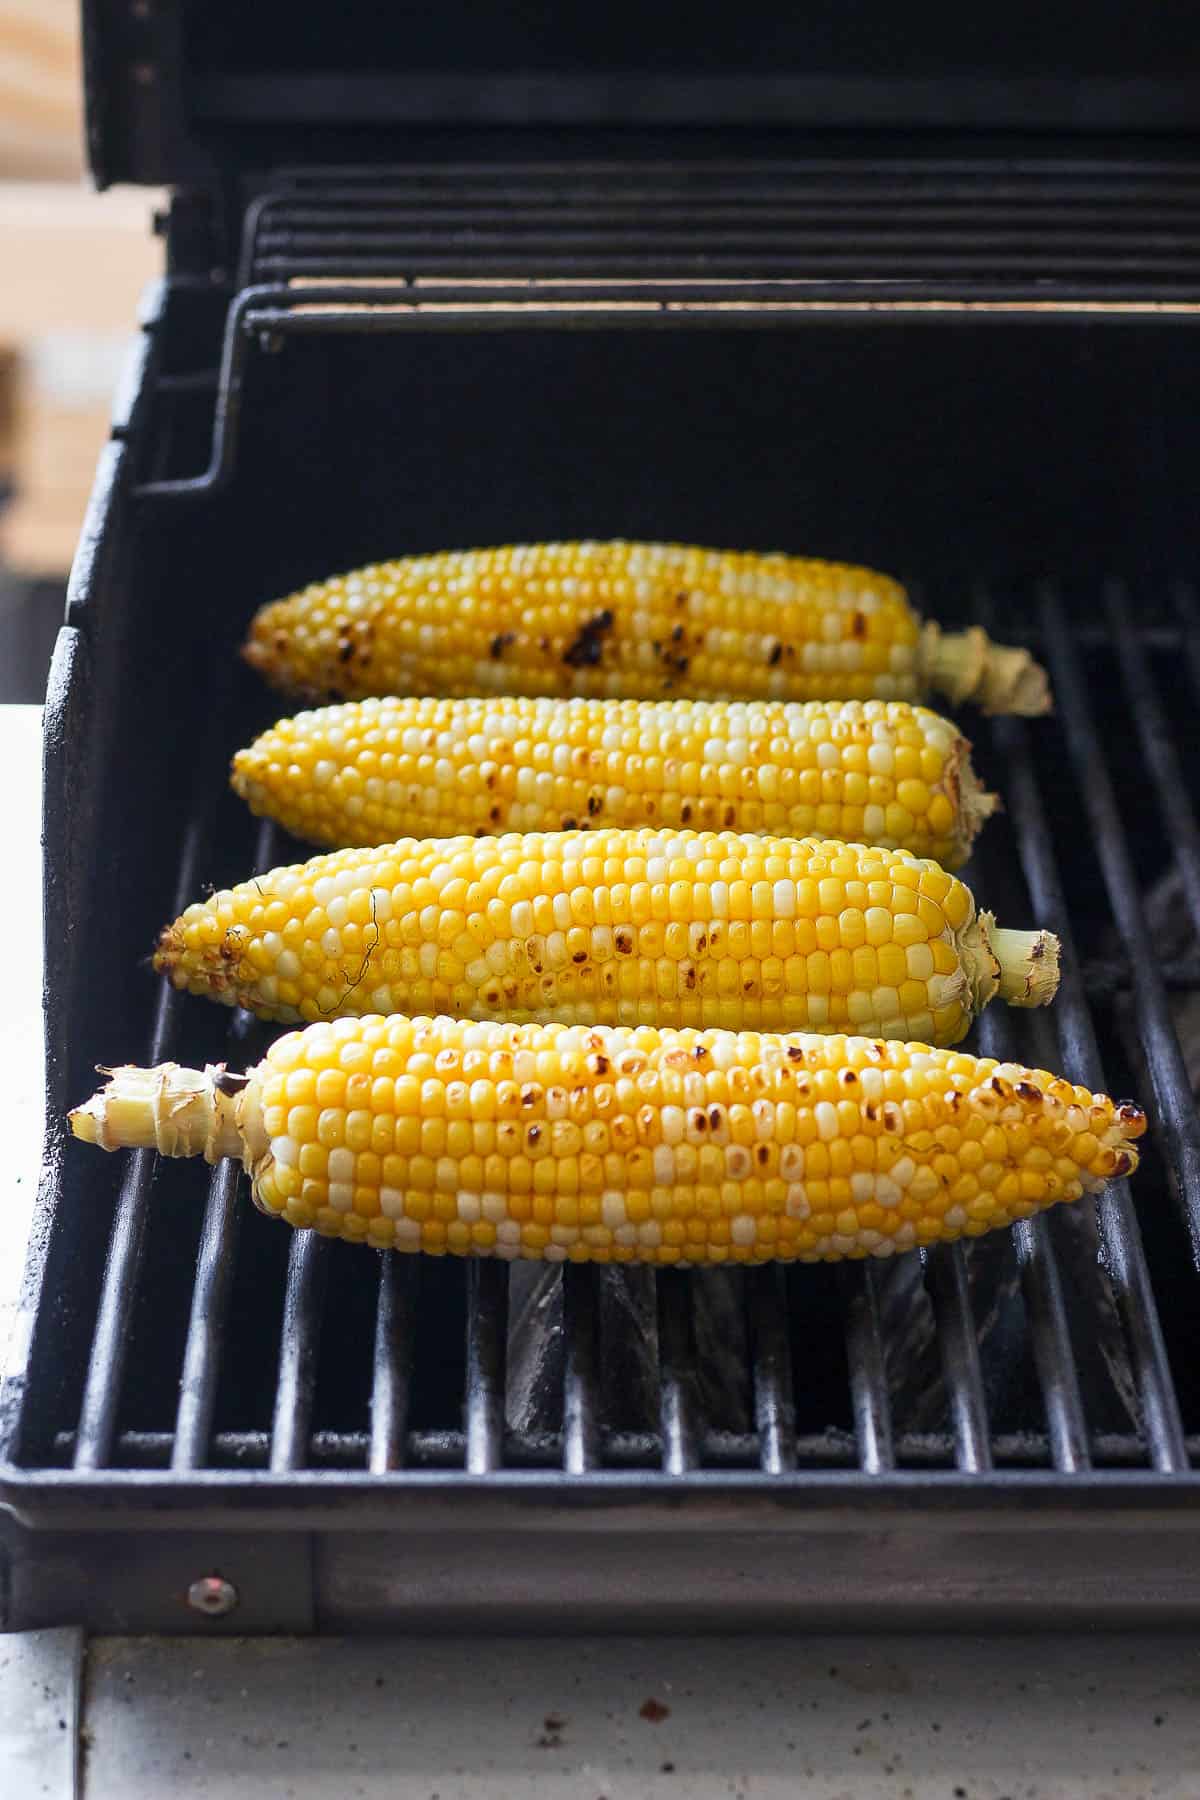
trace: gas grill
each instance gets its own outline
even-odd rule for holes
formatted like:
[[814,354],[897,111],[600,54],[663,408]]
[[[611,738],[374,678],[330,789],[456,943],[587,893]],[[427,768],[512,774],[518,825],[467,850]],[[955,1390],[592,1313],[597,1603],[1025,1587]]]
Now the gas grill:
[[[421,62],[355,3],[324,28],[275,7],[131,8],[87,5],[90,150],[100,178],[171,181],[165,259],[103,454],[51,672],[45,723],[47,1135],[41,1202],[0,1422],[2,1623],[198,1631],[1138,1623],[1200,1618],[1200,829],[1200,609],[1194,423],[1200,412],[1200,170],[1193,49],[1126,37],[1118,5],[1086,14],[1097,69],[1076,77],[1069,34],[1035,81],[1005,34],[983,47],[985,81],[917,15],[902,53],[877,41],[819,7],[770,31],[766,49],[721,48],[722,9],[702,6],[632,69],[608,19],[586,58],[510,15],[465,68],[444,7]],[[92,1154],[64,1142],[63,1118],[100,1061],[255,1061],[265,1029],[159,985],[144,964],[157,927],[201,891],[308,852],[250,818],[226,788],[227,760],[276,709],[235,653],[254,606],[311,578],[409,550],[616,534],[801,550],[894,570],[944,623],[984,622],[1049,664],[1058,710],[1049,722],[968,720],[982,777],[1005,797],[968,874],[989,907],[1062,936],[1063,986],[1049,1015],[987,1016],[968,1045],[1142,1100],[1152,1121],[1136,1181],[984,1239],[872,1265],[663,1272],[405,1259],[284,1231],[248,1206],[237,1170]],[[707,46],[676,67],[674,42]]]

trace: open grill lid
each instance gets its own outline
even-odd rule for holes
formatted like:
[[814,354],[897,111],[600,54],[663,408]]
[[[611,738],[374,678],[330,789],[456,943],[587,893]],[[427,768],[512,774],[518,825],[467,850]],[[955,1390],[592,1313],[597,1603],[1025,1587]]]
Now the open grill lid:
[[641,142],[649,151],[718,137],[723,149],[816,135],[842,155],[869,141],[877,151],[917,134],[961,134],[974,146],[986,137],[1001,151],[1018,135],[1069,157],[1082,134],[1098,134],[1109,153],[1145,139],[1183,138],[1200,126],[1200,44],[1186,8],[1173,14],[1121,0],[1051,7],[1024,0],[982,13],[937,0],[903,7],[818,0],[803,7],[707,0],[585,9],[526,0],[444,0],[439,6],[343,0],[335,7],[255,0],[83,0],[88,153],[96,181],[205,185],[287,163],[404,161],[415,155],[481,153],[483,140],[523,157]]

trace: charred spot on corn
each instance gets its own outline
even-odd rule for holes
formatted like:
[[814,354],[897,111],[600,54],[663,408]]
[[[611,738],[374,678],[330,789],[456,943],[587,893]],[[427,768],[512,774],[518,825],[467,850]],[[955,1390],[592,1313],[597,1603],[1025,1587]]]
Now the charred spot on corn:
[[611,632],[614,622],[613,612],[606,608],[592,616],[580,627],[576,636],[563,655],[563,661],[571,667],[579,669],[598,666],[601,661],[606,634]]

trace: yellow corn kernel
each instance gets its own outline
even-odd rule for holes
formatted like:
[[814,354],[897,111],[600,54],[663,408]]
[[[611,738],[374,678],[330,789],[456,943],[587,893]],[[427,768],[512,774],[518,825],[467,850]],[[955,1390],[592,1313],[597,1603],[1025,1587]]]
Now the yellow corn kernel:
[[[1046,677],[1026,651],[991,644],[981,629],[946,635],[933,623],[922,625],[898,582],[867,569],[788,556],[704,549],[685,545],[617,541],[533,544],[405,558],[332,577],[259,609],[243,654],[274,686],[299,695],[353,698],[387,694],[511,694],[656,699],[668,696],[792,699],[919,699],[932,687],[958,701],[972,697],[992,712],[1041,713],[1050,708]],[[896,764],[889,750],[867,766],[889,773]]]
[[[1072,1132],[1067,1154],[1051,1158],[1063,1109],[1048,1073],[921,1045],[854,1038],[368,1017],[316,1024],[281,1039],[246,1076],[178,1068],[116,1069],[105,1088],[69,1117],[74,1136],[105,1148],[154,1147],[162,1154],[241,1158],[250,1170],[256,1205],[298,1227],[401,1250],[550,1260],[706,1263],[880,1256],[1001,1226],[1133,1172],[1145,1118],[1135,1106],[1074,1089],[1070,1109],[1087,1128]],[[476,1086],[509,1084],[513,1069],[537,1071],[513,1131],[530,1155],[381,1158],[344,1140],[303,1180],[296,1168],[313,1144],[311,1108],[286,1108],[289,1076],[298,1068],[347,1071],[384,1053],[396,1085],[419,1074],[423,1096],[452,1085],[469,1055]],[[580,1195],[576,1152],[599,1112],[608,1130],[625,1120],[624,1150],[604,1154],[602,1188]],[[753,1098],[683,1110],[669,1098],[675,1079]],[[934,1134],[922,1124],[930,1110],[958,1122]],[[563,1130],[562,1095],[573,1097],[579,1119]],[[368,1108],[383,1107],[386,1078],[378,1078]]]
[[[583,832],[401,841],[394,845],[334,852],[264,874],[190,907],[160,938],[154,962],[178,987],[288,1023],[375,1012],[600,1024],[825,1030],[847,1025],[881,1037],[914,1037],[918,1024],[939,1043],[956,1042],[994,993],[1019,1004],[1041,1004],[1052,996],[1057,980],[1057,944],[1047,933],[1002,932],[955,877],[907,852],[816,840],[683,831],[601,829]],[[462,931],[487,937],[486,951],[448,969],[438,946],[445,895],[460,896]],[[568,950],[568,927],[585,896],[602,924],[576,950]],[[372,1076],[356,1068],[348,1074],[343,1104],[351,1116],[367,1104]],[[689,935],[686,956],[664,955],[671,906]],[[797,954],[778,964],[771,954],[776,923],[794,928]],[[440,1112],[447,1102],[439,1087],[422,1105]],[[872,985],[862,985],[867,951],[874,960]]]
[[[503,696],[471,699],[374,698],[315,710],[279,722],[233,759],[232,784],[257,815],[273,818],[296,836],[333,847],[382,844],[404,836],[488,835],[594,826],[724,828],[827,837],[907,849],[952,868],[965,861],[974,835],[997,801],[980,788],[969,761],[969,745],[948,720],[904,701],[778,702],[555,700]],[[853,766],[887,749],[898,772],[879,776],[873,797]],[[726,768],[739,774],[738,792],[722,794],[718,778]],[[808,773],[820,778],[819,797],[805,798],[802,783]],[[899,779],[903,757],[923,771],[923,779]],[[452,927],[440,939],[452,946]]]

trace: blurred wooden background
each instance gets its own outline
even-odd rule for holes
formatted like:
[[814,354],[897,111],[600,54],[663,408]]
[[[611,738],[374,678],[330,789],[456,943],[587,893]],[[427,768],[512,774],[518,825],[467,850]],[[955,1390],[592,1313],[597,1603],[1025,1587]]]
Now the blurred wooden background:
[[98,450],[105,439],[114,378],[131,339],[139,294],[161,266],[161,245],[151,232],[151,216],[162,195],[126,188],[97,194],[90,187],[84,160],[78,0],[0,0],[0,477],[11,493],[0,514],[0,557],[9,576],[25,577],[60,578],[69,568]]

